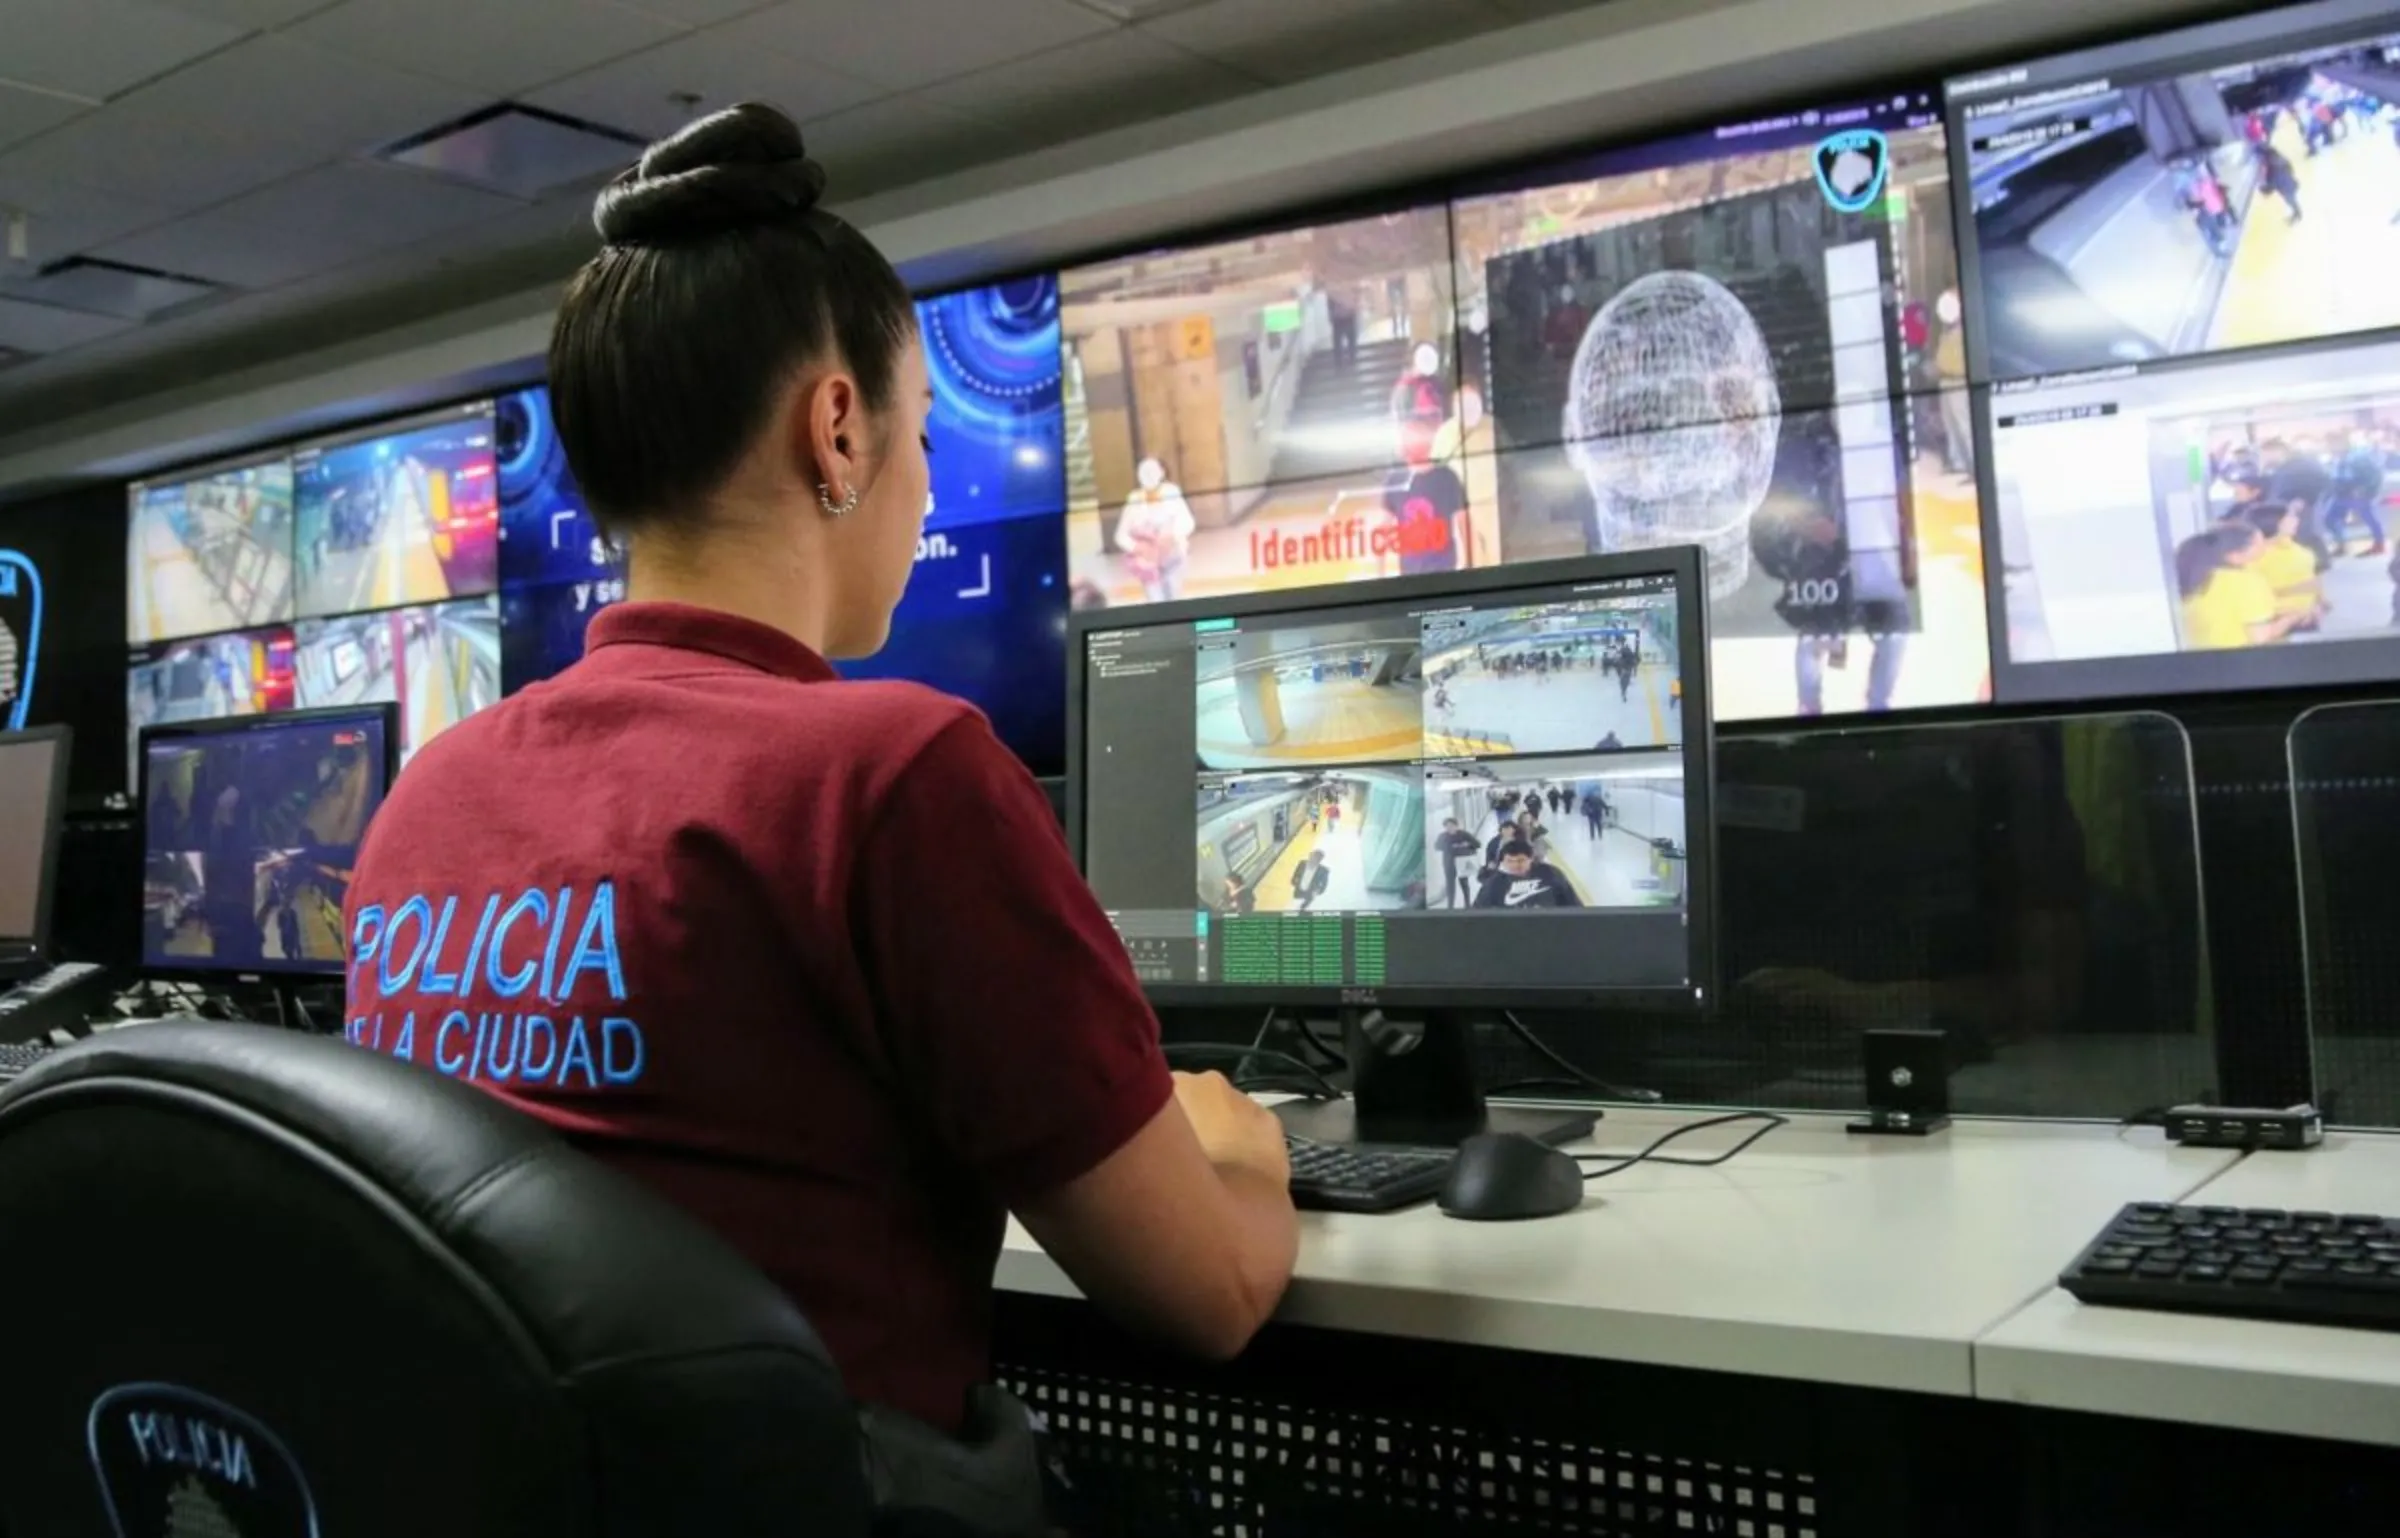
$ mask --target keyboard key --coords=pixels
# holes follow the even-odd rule
[[[2227,1268],[2222,1265],[2194,1263],[2182,1273],[2185,1280],[2193,1282],[2206,1282],[2211,1283],[2224,1281],[2228,1274]]]
[[[2137,1274],[2145,1278],[2167,1280],[2175,1278],[2179,1273],[2180,1267],[2177,1263],[2149,1260],[2141,1263],[2137,1268]]]
[[[2235,1268],[2230,1274],[2230,1279],[2234,1284],[2244,1286],[2270,1285],[2275,1279],[2274,1269],[2244,1266]]]
[[[2237,1257],[2231,1252],[2220,1250],[2206,1250],[2196,1253],[2192,1258],[2194,1265],[2222,1268],[2231,1266],[2237,1263]]]
[[[2121,1275],[2133,1270],[2133,1263],[2127,1259],[2110,1257],[2098,1257],[2086,1263],[2083,1269],[2088,1272],[2107,1275]]]
[[[2207,1218],[2225,1220],[2237,1219],[2241,1216],[2240,1209],[2223,1206],[2209,1206],[2199,1209]]]

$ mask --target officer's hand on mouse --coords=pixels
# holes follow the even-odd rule
[[[1289,1155],[1279,1119],[1217,1072],[1194,1074],[1178,1072],[1174,1076],[1176,1096],[1210,1161],[1221,1169],[1238,1168],[1273,1180],[1279,1186],[1289,1187]]]

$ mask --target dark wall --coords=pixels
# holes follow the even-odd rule
[[[27,725],[68,724],[75,732],[71,794],[78,806],[125,788],[126,676],[126,518],[123,486],[103,485],[0,508],[0,552],[14,552],[38,575],[42,593],[42,616],[25,717]],[[16,563],[0,553],[0,590],[0,620],[17,640],[21,685],[25,654],[32,649],[32,586]],[[0,721],[14,707],[0,707]]]

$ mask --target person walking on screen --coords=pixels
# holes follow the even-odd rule
[[[1224,879],[1223,911],[1230,916],[1245,916],[1254,913],[1256,904],[1256,894],[1238,873],[1229,872]]]
[[[1444,906],[1455,908],[1469,905],[1474,894],[1472,884],[1460,868],[1461,861],[1476,856],[1479,846],[1474,835],[1464,830],[1456,818],[1444,819],[1441,833],[1435,841],[1435,849],[1442,857]]]
[[[1584,905],[1564,873],[1536,856],[1534,848],[1520,839],[1502,847],[1496,867],[1486,875],[1473,906],[1478,909],[1581,909]]]
[[[1118,523],[1114,541],[1151,602],[1172,602],[1182,597],[1183,574],[1197,522],[1179,486],[1169,480],[1164,464],[1154,457],[1144,459],[1137,468],[1138,489],[1127,502]]]
[[[1589,834],[1596,840],[1605,833],[1608,815],[1608,807],[1602,787],[1596,784],[1582,797],[1580,809],[1585,820]]]
[[[1322,849],[1312,849],[1307,857],[1293,873],[1292,886],[1297,911],[1306,912],[1310,910],[1314,902],[1325,894],[1329,887],[1330,875]]]

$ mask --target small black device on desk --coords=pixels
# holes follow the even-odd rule
[[[2125,1207],[2061,1276],[2059,1285],[2082,1302],[2336,1326],[2400,1329],[2400,1220],[2380,1216],[2312,1211],[2144,1203]]]

